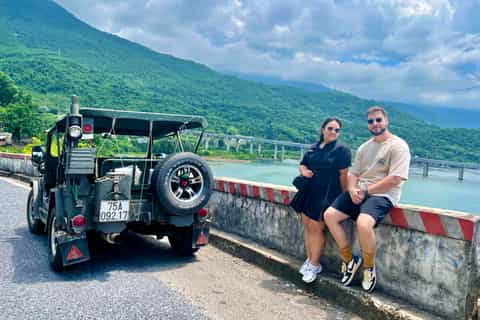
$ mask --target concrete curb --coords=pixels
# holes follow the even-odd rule
[[[6,171],[0,170],[0,177],[5,177],[15,179],[26,183],[30,183],[34,178],[33,177],[21,174],[13,173]]]
[[[211,227],[210,238],[210,244],[225,252],[240,258],[245,261],[256,265],[272,274],[286,279],[292,282],[300,288],[317,296],[328,299],[335,303],[360,315],[365,319],[380,320],[387,319],[400,320],[443,319],[417,309],[413,306],[405,304],[392,297],[387,296],[382,293],[377,291],[373,294],[368,294],[359,289],[358,284],[354,283],[354,287],[345,287],[341,285],[334,275],[322,273],[314,283],[308,285],[303,282],[298,271],[302,262],[296,259],[266,248],[239,236],[226,233]]]

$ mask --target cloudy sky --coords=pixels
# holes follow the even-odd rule
[[[260,74],[321,84],[367,98],[480,109],[480,0],[256,0],[203,0],[54,0],[79,18],[97,28],[140,43],[157,51],[205,64],[216,70]]]

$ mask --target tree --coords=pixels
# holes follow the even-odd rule
[[[24,93],[16,87],[12,80],[6,75],[0,71],[0,128],[5,131],[12,133],[12,137],[16,142],[23,138],[32,136],[39,130],[40,124],[39,114],[34,109],[31,96]]]
[[[5,131],[12,133],[12,137],[16,142],[25,137],[30,137],[34,135],[38,130],[39,126],[39,118],[37,113],[35,112],[32,104],[21,104],[11,104],[5,107],[0,110],[0,123]]]
[[[6,106],[13,102],[18,95],[19,91],[18,89],[13,82],[7,75],[0,71],[0,106]]]

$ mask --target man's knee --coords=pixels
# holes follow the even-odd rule
[[[358,218],[357,217],[356,225],[359,232],[368,232],[374,229],[374,227],[376,222],[374,218],[374,217],[371,216],[367,214],[360,214]]]
[[[332,207],[328,207],[324,214],[324,220],[327,225],[338,222],[340,221],[342,213],[336,209]]]

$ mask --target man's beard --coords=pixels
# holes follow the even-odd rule
[[[383,134],[386,130],[385,126],[384,128],[383,128],[379,131],[377,131],[369,130],[371,134],[375,136],[379,136]]]

